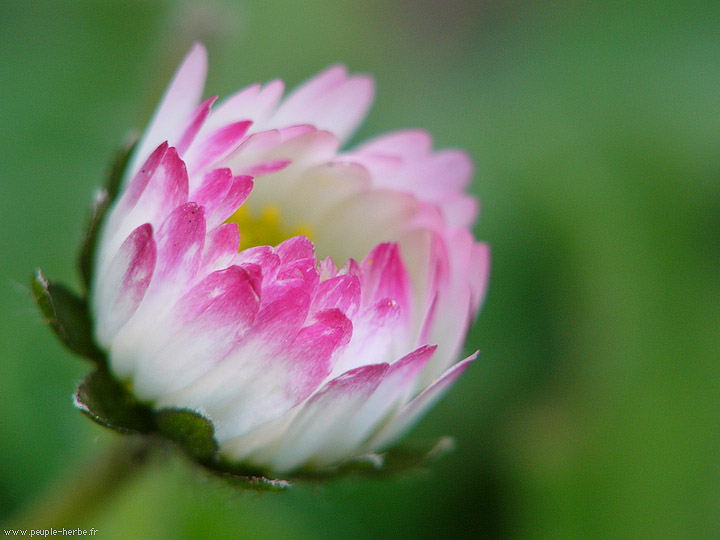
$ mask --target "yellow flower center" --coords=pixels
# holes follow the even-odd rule
[[[312,241],[313,233],[312,227],[308,224],[302,222],[291,227],[282,222],[281,212],[278,206],[272,205],[265,206],[260,213],[254,213],[245,203],[226,221],[237,223],[241,237],[239,251],[252,247],[265,245],[276,246],[285,240],[294,236],[305,235]]]

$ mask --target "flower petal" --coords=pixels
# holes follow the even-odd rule
[[[310,167],[331,159],[337,150],[339,143],[336,137],[330,133],[302,127],[287,134],[282,131],[270,131],[250,136],[236,152],[229,157],[226,164],[237,174],[247,174],[249,170],[257,172],[258,165],[270,163],[286,162],[287,165],[254,179],[255,183],[253,191],[248,201],[252,208],[261,209],[270,205],[283,205],[292,186],[296,184],[300,175]]]
[[[412,193],[419,199],[436,205],[441,211],[448,225],[452,227],[469,227],[477,216],[477,206],[475,200],[463,193],[472,176],[473,170],[472,162],[465,152],[454,150],[445,150],[432,153],[432,140],[426,132],[415,130],[408,130],[383,135],[360,146],[356,150],[339,157],[343,161],[360,163],[371,172],[374,185],[380,188],[388,188]]]
[[[314,239],[319,253],[332,255],[338,261],[367,254],[379,243],[396,241],[418,213],[417,201],[410,195],[404,193],[381,190],[374,190],[360,193],[334,206],[333,210],[325,215],[315,227],[316,233]],[[354,236],[352,244],[347,241],[348,231],[362,231],[362,235]]]
[[[247,176],[236,176],[232,178],[230,187],[226,195],[220,203],[213,209],[209,210],[208,227],[214,227],[228,219],[246,200],[252,191],[254,183],[251,177]]]
[[[191,202],[176,208],[162,225],[157,234],[158,256],[158,261],[154,283],[160,288],[168,288],[173,287],[184,288],[193,281],[201,260],[204,245],[206,228],[205,229],[204,209]]]
[[[389,298],[399,304],[401,309],[408,314],[410,310],[411,288],[408,274],[397,244],[393,243],[382,243],[375,247],[365,258],[361,264],[363,303],[369,304],[378,300]]]
[[[403,409],[392,422],[387,425],[367,444],[367,448],[379,450],[386,448],[391,445],[413,426],[430,407],[440,399],[453,383],[475,359],[478,353],[477,352],[448,369],[441,377],[430,385],[419,395],[407,405]]]
[[[360,281],[356,275],[340,275],[325,280],[320,283],[316,294],[313,300],[311,311],[314,312],[333,308],[338,309],[352,319],[357,313],[360,307],[361,291],[361,286]]]
[[[392,364],[383,376],[381,381],[375,389],[346,420],[343,432],[336,434],[331,444],[323,452],[322,461],[318,464],[327,465],[340,461],[348,456],[360,454],[366,443],[378,426],[384,425],[388,418],[396,414],[402,406],[406,404],[413,390],[419,374],[436,349],[434,346],[424,346],[414,351]],[[367,452],[375,449],[368,447]]]
[[[289,286],[284,295],[260,309],[254,325],[230,355],[204,377],[189,387],[179,396],[174,396],[173,401],[189,407],[202,406],[212,417],[220,419],[216,424],[218,440],[225,440],[241,436],[264,423],[281,416],[309,395],[325,379],[331,368],[331,360],[337,348],[347,342],[352,326],[339,310],[329,310],[316,317],[317,322],[301,329],[309,307],[310,295],[304,294],[302,288]]]
[[[304,464],[317,465],[324,465],[332,455],[334,448],[339,445],[348,423],[358,409],[373,394],[389,367],[387,363],[363,366],[345,373],[329,382],[305,404],[280,441],[276,453],[272,459],[273,468],[278,471],[291,471]]]
[[[239,266],[232,266],[226,269],[211,273],[177,302],[173,309],[172,320],[167,322],[166,340],[157,347],[155,354],[145,354],[138,366],[134,381],[134,393],[143,400],[159,400],[158,406],[173,405],[162,400],[194,382],[223,360],[236,346],[239,340],[248,332],[258,313],[260,303],[259,286],[252,275]]]
[[[475,243],[472,248],[469,275],[469,280],[472,292],[473,299],[472,304],[473,312],[477,312],[485,297],[488,285],[490,270],[490,249],[488,245],[484,243]]]
[[[220,163],[237,149],[245,138],[251,123],[250,121],[239,121],[225,126],[216,130],[204,138],[195,140],[186,153],[185,158],[189,166],[189,173],[193,176],[197,175],[209,167]]]
[[[296,236],[285,241],[278,245],[275,251],[283,264],[291,263],[299,260],[314,259],[314,245],[304,236]]]
[[[256,127],[263,125],[276,107],[282,96],[284,85],[281,80],[275,80],[263,86],[255,84],[245,88],[220,103],[215,109],[203,130],[211,131],[227,123],[248,120],[252,121],[257,129],[266,129]]]
[[[194,110],[188,122],[188,125],[176,143],[175,146],[180,154],[183,154],[192,143],[209,114],[213,103],[217,100],[217,96],[213,96],[202,103]]]
[[[132,189],[123,195],[111,212],[103,231],[103,239],[99,263],[102,272],[108,257],[112,256],[127,236],[141,224],[150,223],[156,230],[174,209],[187,201],[188,191],[188,179],[185,166],[174,148],[161,145],[146,162],[147,168],[143,167],[138,173],[132,183]]]
[[[96,338],[100,344],[107,347],[119,330],[133,314],[142,300],[152,277],[156,261],[156,250],[151,224],[145,224],[134,230],[123,243],[110,264],[108,270],[99,276],[93,300],[97,306],[95,310],[99,315],[96,321]]]
[[[205,226],[203,210],[193,203],[188,203],[175,209],[165,221],[155,236],[157,257],[153,275],[142,302],[128,322],[120,330],[111,344],[110,357],[113,370],[121,377],[129,377],[144,356],[151,356],[170,330],[166,326],[176,302],[194,283],[202,257],[205,238]]]
[[[320,129],[334,132],[341,141],[347,139],[365,117],[374,97],[374,83],[371,77],[360,75],[348,76],[345,66],[336,65],[329,68],[293,91],[283,102],[269,121],[272,127],[277,127],[296,124],[310,124]]]
[[[321,223],[326,215],[333,211],[337,206],[349,199],[370,188],[371,180],[367,170],[358,164],[331,162],[307,168],[296,182],[286,185],[282,195],[276,198],[282,199],[282,210],[283,222],[290,226]]]
[[[204,175],[201,184],[189,195],[189,200],[192,201],[205,208],[207,215],[211,215],[227,196],[233,183],[233,178],[231,170],[227,168],[212,169]]]
[[[207,236],[205,242],[201,268],[203,272],[211,272],[223,268],[227,268],[235,258],[237,254],[240,241],[240,234],[236,223],[227,223],[212,230]]]

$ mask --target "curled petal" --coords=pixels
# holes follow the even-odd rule
[[[150,125],[139,143],[126,172],[126,179],[134,176],[143,160],[147,155],[163,141],[170,141],[170,145],[179,142],[173,138],[183,132],[182,127],[187,121],[200,99],[203,91],[207,70],[207,54],[203,46],[196,43],[185,58],[175,74],[151,120]]]
[[[275,277],[280,266],[280,258],[270,246],[259,246],[254,248],[250,248],[242,251],[237,254],[234,260],[234,264],[244,265],[251,264],[256,265],[262,269],[263,281],[264,285],[269,285]]]
[[[343,313],[336,309],[328,309],[315,314],[314,318],[316,322],[303,328],[295,338],[289,348],[288,355],[289,382],[288,387],[289,392],[294,398],[293,406],[309,396],[331,372],[331,360],[336,350],[349,342],[352,332],[352,324]]]
[[[469,227],[477,216],[477,204],[475,199],[463,193],[472,176],[473,170],[472,162],[465,152],[454,150],[432,151],[432,140],[426,132],[415,130],[410,130],[386,134],[360,146],[353,151],[340,157],[342,161],[359,163],[368,169],[372,176],[374,186],[403,191],[411,193],[419,199],[431,203],[439,208],[450,227]]]
[[[108,217],[108,222],[105,227],[102,255],[113,253],[132,230],[144,223],[150,223],[157,229],[169,214],[178,206],[186,202],[188,194],[188,178],[184,162],[179,157],[176,150],[162,143],[145,163]]]
[[[337,433],[334,439],[323,453],[323,464],[330,464],[339,461],[345,456],[360,452],[378,426],[382,425],[392,418],[407,401],[415,385],[419,374],[436,349],[433,345],[419,348],[392,364],[383,375],[380,382],[371,394],[358,407],[347,420],[341,433]],[[374,450],[370,447],[367,451]]]
[[[334,134],[324,131],[319,131],[309,126],[296,126],[287,129],[262,132],[249,136],[235,152],[227,159],[227,165],[237,174],[257,174],[262,168],[267,167],[266,174],[255,178],[255,184],[249,203],[257,208],[282,203],[285,199],[284,195],[290,195],[292,187],[297,183],[298,179],[308,168],[322,163],[333,158],[340,143]]]
[[[349,317],[354,318],[358,311],[360,306],[361,294],[361,286],[360,281],[356,275],[340,275],[324,280],[319,284],[317,293],[313,299],[312,312],[334,308],[338,309]]]
[[[391,445],[403,434],[410,429],[431,406],[440,399],[452,384],[469,366],[476,359],[478,352],[449,368],[443,375],[429,386],[411,402],[402,409],[395,419],[381,430],[368,444],[367,448],[382,449]]]
[[[250,329],[259,311],[259,285],[250,273],[238,266],[232,266],[224,270],[213,272],[189,291],[174,307],[172,317],[167,323],[165,340],[157,346],[155,354],[148,354],[140,364],[135,379],[135,392],[141,399],[156,400],[175,393],[192,383],[216,365],[235,348],[238,342]]]
[[[157,275],[155,282],[160,287],[176,286],[183,287],[192,282],[200,263],[205,240],[205,228],[204,209],[193,203],[187,203],[175,209],[161,227],[157,235],[158,254]]]
[[[225,123],[249,120],[258,127],[264,125],[268,117],[276,107],[282,96],[284,85],[282,81],[276,80],[265,85],[255,84],[245,88],[220,103],[204,127],[208,132],[218,128]]]
[[[146,160],[143,165],[126,188],[116,205],[116,212],[123,213],[133,208],[144,191],[150,179],[154,174],[167,152],[169,146],[167,142],[163,142],[154,150]]]
[[[385,243],[380,244],[369,253],[361,264],[362,274],[362,288],[365,302],[369,303],[375,300],[389,298],[399,304],[402,309],[408,310],[411,295],[409,278],[397,244]]]
[[[233,183],[233,178],[232,171],[228,168],[219,168],[207,172],[203,177],[202,183],[190,194],[189,199],[199,205],[204,207],[207,214],[210,215],[219,207],[228,194]]]
[[[212,165],[220,162],[238,148],[240,144],[244,139],[249,127],[252,123],[249,121],[240,121],[228,125],[213,132],[204,139],[195,141],[193,145],[189,148],[185,156],[188,163],[193,164],[189,171],[194,176]]]
[[[209,212],[208,226],[213,227],[229,218],[245,201],[251,193],[253,186],[253,180],[248,176],[236,176],[232,178],[229,190],[221,202],[213,209]]]
[[[331,451],[333,447],[343,435],[354,414],[376,389],[389,367],[386,363],[363,366],[345,373],[327,383],[324,388],[314,395],[302,409],[283,436],[278,449],[273,458],[273,468],[279,471],[290,471],[305,463],[322,466],[332,459]]]
[[[286,332],[304,317],[304,302],[296,296],[288,296],[259,311],[256,324],[233,354],[205,377],[184,393],[180,401],[189,406],[203,405],[221,413],[225,420],[218,424],[218,436],[227,439],[241,436],[265,422],[281,416],[312,393],[330,372],[330,364],[336,350],[348,341],[352,330],[350,322],[338,310],[329,310],[317,317],[317,322],[296,331],[293,338]]]
[[[206,238],[202,258],[201,268],[206,272],[228,267],[236,257],[240,240],[240,234],[236,223],[227,223],[216,228],[209,232]]]
[[[104,274],[99,278],[94,299],[95,303],[104,308],[95,310],[102,314],[97,323],[97,336],[100,343],[107,346],[119,330],[133,314],[142,300],[152,277],[156,261],[156,250],[151,224],[144,224],[133,231],[123,243]]]
[[[202,208],[198,208],[194,203],[188,203],[175,209],[167,218],[155,236],[156,254],[156,262],[153,275],[142,302],[131,318],[115,337],[110,348],[110,362],[115,372],[122,377],[129,377],[135,368],[141,365],[143,358],[151,357],[171,330],[167,326],[175,304],[195,282],[196,275],[201,263],[205,238],[205,226]]]
[[[304,236],[298,236],[289,239],[279,244],[275,251],[280,258],[282,264],[287,264],[295,261],[312,259],[314,263],[314,245]]]
[[[341,140],[347,139],[366,115],[374,96],[374,81],[368,76],[348,76],[346,68],[340,65],[331,67],[299,87],[285,99],[270,121],[273,126],[300,124],[311,124],[321,129],[336,133]]]
[[[212,104],[217,100],[217,96],[213,96],[202,103],[193,111],[189,120],[188,125],[175,145],[180,154],[184,153],[192,143],[209,114]]]

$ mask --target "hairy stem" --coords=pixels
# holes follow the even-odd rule
[[[118,442],[73,475],[65,479],[63,484],[55,486],[37,500],[24,512],[18,514],[10,520],[14,527],[27,529],[76,528],[84,523],[110,500],[126,482],[142,469],[142,465],[148,461],[151,443],[147,437],[118,436]]]

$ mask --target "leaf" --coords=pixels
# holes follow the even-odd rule
[[[110,206],[117,196],[125,169],[136,145],[136,141],[117,153],[111,167],[106,187],[97,192],[93,206],[92,212],[81,248],[78,262],[83,283],[86,289],[90,287],[94,263],[95,253],[99,232],[105,216]]]
[[[95,343],[92,334],[92,325],[90,319],[86,300],[78,296],[63,285],[46,280],[38,269],[32,280],[32,290],[37,303],[46,320],[59,338],[70,350],[99,364],[105,364],[105,356]]]
[[[214,427],[211,421],[192,409],[170,408],[158,410],[155,416],[155,423],[160,432],[179,445],[194,458],[206,461],[211,459],[216,453],[218,449],[218,445],[214,437]]]
[[[130,393],[104,369],[100,368],[90,374],[79,384],[73,397],[75,406],[92,419],[100,424],[125,434],[136,433],[149,433],[153,431],[152,412],[144,406],[140,405]]]

